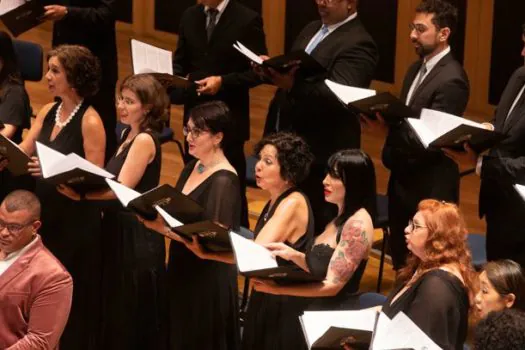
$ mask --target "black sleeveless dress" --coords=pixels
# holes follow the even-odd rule
[[[167,349],[167,310],[164,237],[160,234],[150,230],[140,223],[132,212],[124,208],[116,199],[105,204],[103,214],[102,228],[103,236],[103,273],[102,296],[103,316],[101,325],[102,329],[102,349],[146,349]],[[154,139],[156,152],[154,160],[146,168],[135,190],[142,193],[154,188],[159,184],[161,165],[161,147],[156,135],[150,132],[146,132]],[[106,169],[118,178],[134,139],[119,152],[109,159]],[[120,144],[126,139],[131,129],[125,129]]]
[[[35,191],[41,202],[42,206],[40,234],[45,245],[60,261],[72,276],[74,285],[71,312],[65,329],[60,342],[61,350],[76,349],[100,349],[99,339],[101,267],[101,232],[100,227],[101,213],[97,205],[88,201],[74,201],[64,196],[57,191],[55,186],[38,178]],[[72,153],[85,157],[83,145],[82,124],[83,117],[89,105],[83,104],[71,120],[58,134],[52,142],[50,137],[55,124],[55,115],[58,103],[53,106],[45,117],[38,141],[47,146],[66,155]]]
[[[367,260],[362,260],[354,273],[350,279],[337,295],[330,297],[319,297],[307,308],[310,310],[336,310],[355,309],[357,299],[353,297],[359,289],[359,285],[367,264]],[[307,252],[305,257],[310,273],[321,278],[325,277],[327,273],[330,261],[335,250],[330,245],[322,243],[313,245]],[[336,236],[336,243],[339,244],[341,237],[343,226],[338,228]]]
[[[239,326],[237,272],[236,266],[215,261],[200,259],[178,241],[171,241],[168,268],[170,327],[170,349],[177,350],[202,349],[225,350],[237,350],[240,346],[240,331]],[[190,197],[206,209],[203,218],[217,221],[234,229],[238,229],[240,220],[240,194],[238,178],[234,173],[226,170],[219,170],[211,175],[190,193]],[[182,190],[196,164],[195,160],[188,163],[182,171],[176,187]]]
[[[250,296],[243,333],[242,346],[243,350],[288,350],[307,349],[299,319],[311,299],[281,295],[274,295],[258,292],[253,290]],[[312,241],[314,234],[313,212],[307,199],[309,215],[307,229],[303,236],[295,243],[284,242],[297,251],[306,252]],[[255,235],[259,233],[267,222],[273,215],[280,202],[293,193],[299,190],[291,188],[280,195],[272,207],[267,203],[260,216],[254,231]]]

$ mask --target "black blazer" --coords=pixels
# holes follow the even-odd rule
[[[505,120],[512,105],[525,81],[525,67],[521,67],[514,72],[503,93],[493,120],[495,130],[506,134],[507,138],[490,150],[489,154],[483,157],[481,172],[481,183],[479,207],[481,216],[492,210],[504,209],[505,211],[517,213],[525,213],[525,204],[513,187],[515,183],[525,184],[525,106],[521,106],[521,113],[515,116],[505,124]],[[521,232],[521,228],[516,231]]]
[[[108,86],[113,89],[118,78],[117,53],[115,27],[115,14],[116,0],[64,0],[58,2],[68,7],[68,13],[62,20],[54,22],[52,45],[70,44],[81,45],[90,49],[94,55],[100,59],[102,71],[102,88]]]
[[[401,202],[409,212],[415,211],[420,200],[427,198],[435,198],[455,202],[459,201],[459,174],[457,165],[440,151],[430,151],[425,149],[406,121],[390,127],[390,131],[385,143],[382,156],[384,165],[391,170],[388,188],[389,195]],[[409,105],[418,115],[424,107],[456,115],[462,115],[466,107],[469,96],[469,84],[467,76],[461,65],[450,54],[446,54],[433,68],[414,92]],[[404,79],[400,100],[405,101],[412,83],[416,77],[422,64],[421,59],[410,67]]]
[[[245,140],[249,140],[249,89],[261,83],[260,78],[252,70],[249,60],[232,47],[235,42],[239,41],[256,53],[261,54],[267,53],[261,15],[234,0],[230,1],[221,16],[208,43],[206,31],[206,17],[204,6],[200,4],[191,7],[184,12],[181,21],[177,46],[173,59],[174,74],[182,76],[189,75],[189,79],[195,81],[214,75],[222,76],[223,81],[220,91],[214,96],[199,96],[193,91],[179,92],[172,95],[172,102],[177,103],[184,103],[185,118],[183,123],[187,122],[189,110],[196,105],[210,100],[221,100],[229,106],[236,128],[236,135]]]
[[[359,17],[342,25],[320,42],[311,54],[327,71],[326,76],[309,79],[297,75],[293,88],[289,92],[279,89],[271,103],[265,128],[265,134],[276,130],[277,115],[279,117],[279,130],[293,130],[305,138],[316,158],[316,163],[324,164],[330,155],[338,150],[346,148],[360,148],[360,127],[358,119],[348,111],[327,87],[324,82],[324,77],[341,84],[367,88],[370,84],[378,61],[378,53],[375,43],[362,24]],[[292,51],[304,49],[323,24],[318,20],[307,25],[298,36],[292,47]]]

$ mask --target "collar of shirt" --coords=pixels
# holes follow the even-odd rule
[[[425,75],[428,75],[430,71],[434,68],[439,61],[451,51],[450,46],[449,46],[441,52],[431,58],[427,61],[425,62],[427,71]]]
[[[31,242],[19,250],[11,253],[7,255],[5,259],[0,261],[0,275],[2,275],[17,259],[21,256],[33,245],[40,239],[37,235]]]
[[[216,16],[216,21],[215,21],[217,24],[221,16],[228,4],[230,0],[223,0],[217,7],[218,12]],[[205,6],[204,9],[206,15],[209,8],[210,8],[209,6]]]
[[[328,32],[326,35],[328,35],[330,34],[338,28],[346,23],[347,23],[356,18],[357,16],[357,12],[354,13],[346,18],[346,19],[340,22],[330,25],[327,26]]]

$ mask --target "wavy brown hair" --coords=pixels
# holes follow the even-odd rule
[[[118,93],[119,97],[124,89],[128,89],[136,95],[142,105],[146,107],[148,112],[140,126],[141,131],[149,129],[160,133],[165,125],[167,124],[169,116],[170,102],[169,98],[165,89],[151,74],[137,74],[126,77],[119,86]]]
[[[471,302],[474,298],[476,276],[471,261],[471,254],[467,244],[467,235],[468,233],[463,215],[457,205],[441,201],[430,199],[419,202],[418,210],[424,218],[428,232],[428,236],[425,245],[425,261],[413,254],[409,254],[406,266],[399,271],[399,278],[401,282],[409,281],[416,272],[420,275],[431,270],[436,269],[448,264],[453,264],[457,265],[466,288]]]

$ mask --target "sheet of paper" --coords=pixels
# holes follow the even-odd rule
[[[154,72],[159,73],[165,73],[173,75],[172,56],[172,52],[131,38],[131,51],[134,74],[143,73],[150,73]]]
[[[176,219],[164,210],[164,209],[157,205],[154,206],[154,207],[161,216],[171,228],[173,228],[184,225],[183,223]]]
[[[252,271],[279,267],[276,260],[268,249],[260,245],[233,232],[230,232],[231,243],[236,257],[236,263],[240,272]]]
[[[343,103],[348,104],[352,102],[376,95],[376,91],[374,90],[354,87],[340,84],[327,79],[326,78],[325,83],[329,88]]]
[[[373,330],[377,311],[373,309],[365,309],[367,310],[347,311],[305,311],[301,318],[301,323],[308,345],[310,346],[316,342],[330,327],[336,327],[368,331],[372,332]]]
[[[39,159],[43,177],[46,178],[50,177],[60,172],[56,172],[57,167],[60,171],[60,165],[66,160],[66,156],[59,152],[37,141],[36,144],[36,148],[37,154]]]
[[[389,339],[388,345],[392,348],[413,348],[417,350],[441,350],[441,348],[436,344],[416,325],[413,322],[407,315],[400,311],[392,320],[390,324]]]
[[[85,159],[74,153],[71,153],[66,156],[66,160],[71,162],[73,168],[78,168],[100,176],[112,179],[114,175],[104,169],[99,167]]]
[[[237,42],[233,44],[233,47],[248,58],[257,64],[261,65],[263,64],[263,60],[256,54],[241,43],[238,40]]]
[[[524,185],[516,184],[515,183],[514,187],[523,199],[525,202],[525,187]]]
[[[140,193],[121,184],[116,181],[109,179],[104,180],[106,181],[111,189],[115,194],[124,207],[127,207],[128,203],[141,195]]]
[[[27,2],[26,0],[0,0],[0,16],[17,8],[21,6]],[[35,1],[37,0],[32,0]]]

